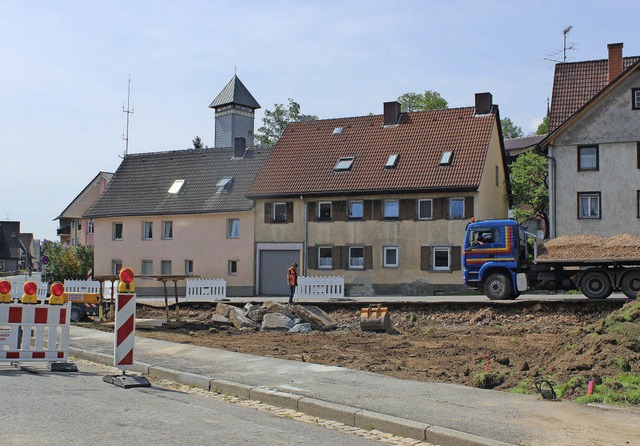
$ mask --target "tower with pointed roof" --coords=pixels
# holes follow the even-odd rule
[[[235,147],[239,137],[243,140],[245,146],[253,144],[254,132],[255,109],[261,108],[259,104],[236,75],[233,77],[208,107],[215,109],[215,147]]]

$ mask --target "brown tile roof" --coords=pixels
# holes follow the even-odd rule
[[[550,112],[550,122],[549,129],[550,133],[558,127],[569,118],[606,86],[609,82],[608,77],[608,59],[556,64],[555,69]],[[640,60],[640,56],[623,58],[623,70],[627,69]]]
[[[476,190],[479,185],[492,131],[497,125],[497,107],[488,115],[474,116],[474,107],[403,113],[398,125],[383,127],[383,115],[300,122],[289,124],[247,193],[251,196],[281,196],[305,194],[315,195],[359,192],[367,193],[409,190]],[[334,167],[341,157],[356,157],[349,171],[334,171]],[[385,164],[390,154],[399,154],[399,160],[396,168],[384,169]],[[448,166],[439,166],[443,151],[453,151],[452,163]],[[333,134],[334,128],[342,128],[342,134]]]
[[[537,135],[520,138],[509,139],[505,139],[504,142],[505,150],[508,152],[514,150],[518,150],[528,148],[534,146],[543,140],[548,134],[544,134],[542,135]]]

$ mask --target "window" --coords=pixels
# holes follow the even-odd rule
[[[389,169],[395,168],[397,165],[399,159],[399,155],[397,154],[390,154],[385,164],[384,168]]]
[[[112,260],[112,275],[117,276],[122,268],[122,260]]]
[[[123,238],[123,223],[119,222],[115,222],[114,224],[113,222],[113,232],[112,237],[113,235],[113,240],[122,240]]]
[[[151,222],[143,222],[143,239],[146,240],[151,240],[153,237],[153,223]]]
[[[332,133],[334,135],[342,134],[343,130],[343,128],[341,127],[338,127],[334,128],[334,129]]]
[[[433,266],[433,270],[436,271],[440,270],[442,271],[446,271],[450,270],[450,247],[432,247],[432,257],[431,262]]]
[[[496,187],[499,187],[500,183],[499,182],[499,168],[496,164],[495,169],[495,179]]]
[[[501,235],[499,229],[495,228],[488,228],[484,229],[480,228],[481,229],[469,231],[469,245],[473,247],[480,247],[484,245],[490,244],[501,243]],[[495,247],[494,245],[491,246]]]
[[[272,221],[281,223],[286,222],[286,203],[275,203],[274,202],[273,207]]]
[[[640,88],[636,88],[632,89],[632,110],[636,110],[640,109]]]
[[[192,275],[193,273],[193,260],[185,260],[185,274],[188,275]]]
[[[349,269],[364,269],[364,247],[360,246],[361,247],[349,247]]]
[[[240,224],[239,219],[231,218],[233,219],[228,219],[227,238],[239,238],[240,236]]]
[[[163,234],[162,238],[167,240],[173,238],[173,228],[172,221],[164,221],[163,224]]]
[[[399,257],[398,253],[399,248],[396,246],[384,246],[383,249],[383,267],[399,267]]]
[[[636,199],[637,205],[637,217],[640,218],[640,190],[638,191],[637,192],[637,201]]]
[[[341,157],[337,163],[334,168],[334,171],[339,171],[350,170],[352,166],[354,159],[354,157]]]
[[[444,151],[441,156],[440,163],[440,165],[451,165],[453,151]]]
[[[171,260],[161,260],[161,274],[164,275],[171,275],[172,273],[172,264]]]
[[[5,271],[5,262],[4,260],[0,260],[0,271]]]
[[[464,198],[449,198],[449,219],[463,219],[465,214],[464,205]]]
[[[329,221],[331,220],[331,202],[320,202],[318,203],[317,218],[318,220]]]
[[[225,177],[218,181],[216,185],[219,191],[223,191],[227,189],[228,189],[233,179],[233,177]]]
[[[229,275],[237,275],[238,271],[237,266],[238,261],[236,260],[229,260],[228,265]]]
[[[94,225],[93,220],[89,220],[87,227],[87,234],[93,234],[94,232]]]
[[[397,200],[385,200],[384,203],[384,218],[388,218],[390,219],[395,218],[395,219],[399,218],[399,201]]]
[[[433,217],[432,211],[433,207],[433,200],[429,199],[419,199],[418,202],[418,220],[431,220]]]
[[[331,269],[333,265],[333,248],[330,246],[320,246],[318,249],[318,269]]]
[[[152,275],[153,273],[153,261],[151,260],[142,260],[141,274],[144,275]]]
[[[578,219],[596,219],[600,218],[600,192],[589,192],[587,193],[578,193]]]
[[[169,188],[168,193],[173,194],[177,194],[181,189],[185,181],[186,180],[180,179],[179,180],[175,180],[171,187]]]
[[[578,171],[593,171],[599,169],[599,159],[598,146],[578,146]]]
[[[362,219],[363,217],[363,209],[364,211],[363,201],[350,201],[349,204],[349,213],[348,217],[351,219]]]

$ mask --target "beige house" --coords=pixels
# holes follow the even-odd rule
[[[83,218],[83,215],[92,204],[98,199],[105,189],[112,177],[113,173],[100,171],[89,183],[55,219],[59,221],[59,227],[56,234],[60,237],[60,243],[73,246],[84,245],[93,246],[93,225],[90,220]]]
[[[384,103],[384,115],[290,123],[248,192],[255,201],[256,285],[259,294],[287,294],[285,271],[294,260],[302,266],[301,275],[343,275],[348,295],[429,294],[451,292],[463,289],[461,271],[461,255],[466,225],[472,217],[479,219],[506,217],[508,208],[505,156],[497,106],[493,105],[491,93],[476,94],[476,106],[402,114],[398,102]]]
[[[567,234],[591,234],[609,236],[620,233],[640,234],[640,57],[622,57],[622,43],[608,45],[609,58],[602,60],[556,64],[550,119],[550,134],[540,145],[548,154],[550,174],[550,220],[551,238]]]

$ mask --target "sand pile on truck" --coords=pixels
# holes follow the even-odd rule
[[[564,235],[557,238],[539,243],[538,248],[538,259],[543,260],[591,260],[640,259],[640,236],[628,234],[621,234],[609,237],[603,237],[592,235],[580,234],[582,235]]]

